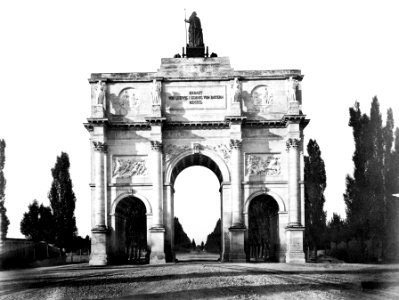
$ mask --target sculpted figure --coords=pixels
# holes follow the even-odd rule
[[[238,79],[239,78],[235,78],[233,84],[234,100],[234,102],[241,102],[241,90],[242,92],[241,84]]]
[[[194,11],[188,20],[186,18],[185,22],[189,23],[189,47],[204,47],[202,31],[200,19],[197,16],[196,12]]]
[[[161,83],[156,81],[154,78],[152,85],[152,92],[151,90],[152,98],[152,104],[155,105],[160,105],[161,103]]]
[[[296,101],[296,90],[298,85],[298,81],[292,78],[292,77],[289,77],[288,81],[287,79],[287,93],[288,101]]]
[[[100,81],[96,84],[95,89],[95,95],[97,103],[98,104],[105,105],[105,83],[104,83],[101,81]]]

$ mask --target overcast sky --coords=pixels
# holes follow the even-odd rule
[[[326,207],[329,218],[334,211],[344,215],[345,207],[342,195],[345,191],[345,176],[353,170],[351,158],[354,150],[351,130],[348,126],[348,109],[357,99],[361,104],[362,111],[369,113],[372,97],[378,95],[384,120],[387,108],[392,106],[397,126],[399,122],[398,80],[399,61],[397,1],[389,1],[158,1],[1,1],[0,8],[0,81],[1,85],[0,106],[0,138],[6,139],[6,207],[10,222],[8,237],[21,237],[19,226],[24,211],[34,198],[48,205],[47,195],[51,184],[51,169],[62,150],[70,155],[71,175],[77,200],[75,213],[80,236],[90,234],[89,135],[82,124],[90,114],[90,88],[87,80],[92,72],[120,72],[157,71],[162,57],[171,57],[180,51],[185,42],[184,8],[189,16],[194,9],[201,20],[205,44],[220,56],[229,56],[235,70],[300,69],[305,76],[302,84],[303,94],[303,111],[312,120],[305,130],[306,144],[309,138],[316,139],[321,149],[327,172]],[[191,168],[183,172],[176,180],[176,213],[190,237],[199,242],[212,230],[220,213],[220,205],[217,179],[210,171]],[[192,198],[194,186],[206,177],[209,194]],[[197,226],[201,220],[207,219],[206,226]],[[207,213],[198,209],[213,206]]]

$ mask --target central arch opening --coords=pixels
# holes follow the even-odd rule
[[[175,167],[173,171],[173,184],[175,192],[174,197],[174,250],[177,261],[189,261],[210,260],[215,261],[220,259],[222,249],[221,240],[221,213],[222,209],[220,188],[222,180],[222,175],[220,169],[213,160],[206,156],[201,154],[194,154],[182,159]]]

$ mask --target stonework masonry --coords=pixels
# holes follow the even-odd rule
[[[234,262],[248,260],[248,211],[252,200],[259,196],[266,195],[272,197],[278,209],[278,214],[273,217],[277,225],[273,227],[274,257],[275,261],[303,263],[305,259],[303,248],[304,222],[303,173],[303,131],[309,121],[302,112],[302,96],[301,83],[303,76],[299,70],[275,70],[237,71],[232,68],[228,57],[212,58],[164,58],[158,71],[151,73],[92,73],[89,80],[91,87],[91,115],[84,125],[90,134],[92,162],[91,171],[91,185],[92,250],[90,265],[105,265],[109,263],[124,251],[122,204],[124,200],[134,197],[145,205],[147,217],[147,240],[150,263],[174,262],[174,181],[183,169],[196,165],[204,166],[214,172],[220,182],[222,234],[221,239],[221,260]]]

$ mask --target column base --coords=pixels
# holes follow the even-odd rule
[[[305,258],[305,254],[303,250],[303,237],[305,228],[301,226],[298,226],[294,227],[290,226],[286,228],[287,245],[286,258],[285,256],[286,263],[298,263],[302,264],[306,262]]]
[[[246,229],[245,227],[231,227],[229,228],[230,234],[230,245],[229,262],[246,262],[246,255],[244,249],[244,236]]]
[[[160,227],[152,227],[154,228],[150,228],[151,238],[151,242],[150,246],[151,246],[150,260],[149,264],[161,264],[166,263],[165,253],[164,249],[165,229],[166,228]]]
[[[284,263],[286,262],[286,251],[276,251],[275,256],[275,257],[277,261],[277,262]]]
[[[103,266],[108,264],[107,245],[107,234],[108,230],[107,230],[106,226],[99,226],[92,229],[91,240],[91,253],[89,263],[89,265],[98,266]]]

